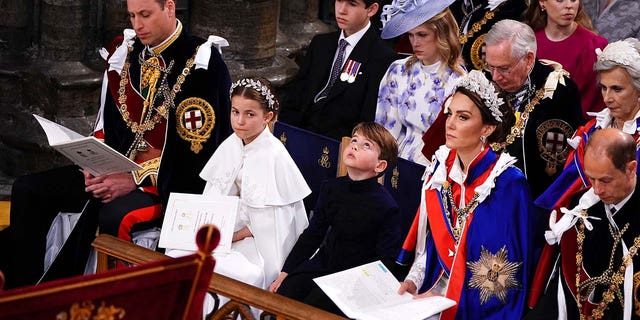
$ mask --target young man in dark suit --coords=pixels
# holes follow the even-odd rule
[[[391,62],[398,57],[389,45],[382,41],[377,31],[370,23],[370,18],[375,15],[381,6],[380,0],[335,0],[335,16],[340,31],[316,36],[312,39],[300,69],[293,84],[285,93],[282,100],[282,110],[280,120],[311,131],[337,139],[350,135],[353,128],[359,122],[374,120],[379,83]]]

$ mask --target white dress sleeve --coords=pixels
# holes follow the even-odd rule
[[[418,289],[422,286],[425,277],[426,267],[425,262],[426,264],[426,254],[424,253],[416,257],[405,279],[406,280],[412,280]]]

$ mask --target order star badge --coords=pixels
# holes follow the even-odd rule
[[[480,290],[480,296],[481,304],[485,303],[493,296],[499,299],[502,303],[506,303],[507,291],[510,289],[519,288],[520,284],[515,276],[523,262],[511,262],[507,260],[507,250],[505,245],[495,254],[491,253],[482,246],[481,249],[481,255],[478,261],[466,263],[472,274],[468,287]]]

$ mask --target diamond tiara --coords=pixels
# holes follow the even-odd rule
[[[230,96],[235,88],[241,86],[253,89],[259,93],[264,96],[268,103],[268,110],[273,111],[277,111],[278,107],[277,109],[275,102],[275,98],[267,86],[263,85],[260,81],[248,78],[243,78],[233,83],[230,89]]]
[[[502,117],[503,115],[499,108],[505,101],[499,97],[494,85],[486,78],[482,72],[476,70],[472,70],[464,77],[462,79],[458,85],[458,87],[463,87],[468,90],[477,94],[483,101],[490,110],[492,115],[497,122],[502,122]]]

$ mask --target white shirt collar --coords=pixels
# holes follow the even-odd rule
[[[449,176],[454,182],[460,185],[463,185],[465,181],[468,174],[468,169],[470,168],[467,168],[467,172],[466,174],[462,168],[461,162],[457,154],[453,163],[450,171]],[[470,164],[474,163],[474,161],[478,158],[481,153],[482,155],[482,151],[481,151],[471,160]]]
[[[452,180],[454,182],[460,185],[463,185],[467,175],[462,169],[461,163],[460,159],[456,156],[454,160],[450,171],[449,176]]]
[[[620,202],[615,204],[611,204],[606,206],[608,211],[611,212],[611,208],[615,208],[616,214],[626,203],[631,197],[635,191],[635,187],[634,186],[634,190],[626,197],[621,201]]]
[[[347,47],[347,51],[349,47],[350,48],[355,47],[360,40],[368,30],[370,28],[371,24],[369,21],[366,26],[362,29],[355,33],[347,37],[345,37],[344,30],[341,31],[340,36],[338,42],[343,39],[345,39],[349,44]]]

